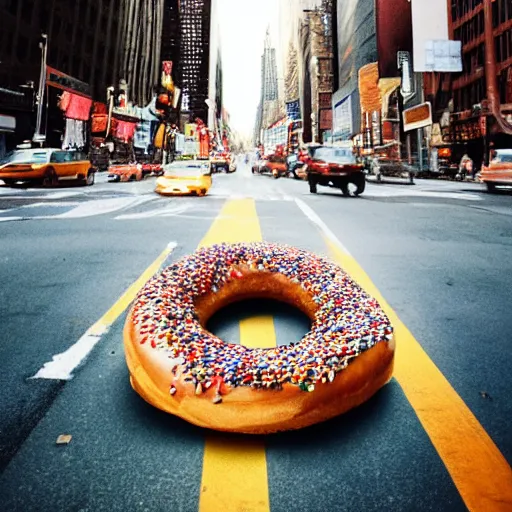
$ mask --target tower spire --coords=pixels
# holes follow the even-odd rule
[[[265,49],[270,49],[271,47],[270,29],[270,25],[267,26],[265,41]]]

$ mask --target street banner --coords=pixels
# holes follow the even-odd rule
[[[172,75],[173,61],[162,61],[162,71],[161,84],[167,91],[173,92],[174,88],[174,84],[173,82]]]

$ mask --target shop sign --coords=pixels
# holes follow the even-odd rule
[[[334,121],[333,132],[335,135],[339,135],[345,138],[349,138],[352,134],[353,130],[352,109],[352,100],[350,95],[343,100],[335,105],[334,112]]]
[[[432,119],[431,106],[430,102],[424,103],[406,110],[403,112],[403,116],[404,130],[405,132],[425,127],[432,125]]]
[[[47,65],[46,78],[46,84],[62,90],[66,91],[90,98],[91,94],[90,85],[63,73]]]

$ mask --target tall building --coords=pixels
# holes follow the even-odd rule
[[[2,29],[0,35],[0,114],[14,118],[15,132],[7,135],[8,146],[32,137],[35,128],[34,101],[41,68],[41,51],[39,47],[42,33],[47,35],[47,65],[65,76],[64,80],[67,88],[94,99],[105,100],[107,86],[118,82],[120,60],[123,50],[125,32],[121,29],[125,0],[83,0],[72,2],[65,0],[7,0],[0,3],[0,16],[2,20]],[[49,86],[48,105],[56,108],[58,89]],[[50,135],[55,133],[55,142],[59,142],[58,126],[51,127],[53,120],[51,115],[47,123]]]
[[[223,105],[223,75],[221,53],[221,37],[218,13],[218,0],[212,0],[211,7],[211,12],[209,46],[209,61],[208,94],[209,98],[208,105],[209,110],[207,119],[209,128],[213,131],[217,131],[221,124]]]
[[[278,80],[276,57],[276,50],[271,46],[270,31],[267,30],[264,47],[264,52],[261,59],[261,94],[260,98],[259,111],[257,115],[257,122],[255,130],[255,137],[259,138],[260,131],[266,128],[272,123],[277,120],[279,113],[279,103]],[[255,144],[259,141],[255,139]]]
[[[179,73],[182,84],[182,94],[181,111],[193,120],[198,117],[204,122],[208,122],[209,107],[206,102],[209,98],[210,50],[211,12],[212,0],[180,0],[180,16],[181,32]]]
[[[166,0],[125,0],[123,17],[124,47],[121,69],[121,77],[126,80],[128,87],[128,100],[139,106],[146,106],[153,95],[153,88],[160,82],[161,66],[161,55],[162,37]]]
[[[300,43],[299,47],[302,64],[299,79],[300,101],[302,111],[303,129],[303,142],[323,142],[323,134],[330,131],[332,127],[332,92],[333,88],[332,77],[333,60],[332,47],[333,43],[332,30],[332,0],[322,0],[321,4],[314,9],[307,11],[302,18],[300,26]]]
[[[335,123],[334,127],[335,135],[343,139],[348,139],[361,131],[361,114],[358,75],[359,70],[366,65],[378,61],[375,10],[375,0],[349,0],[345,1],[337,0],[337,26],[338,38],[337,42],[338,68],[338,83],[334,85],[336,90],[333,100],[335,112]]]

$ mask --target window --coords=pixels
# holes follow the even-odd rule
[[[53,163],[62,163],[65,161],[66,153],[67,152],[61,151],[54,151],[56,152],[52,152],[50,162]]]

